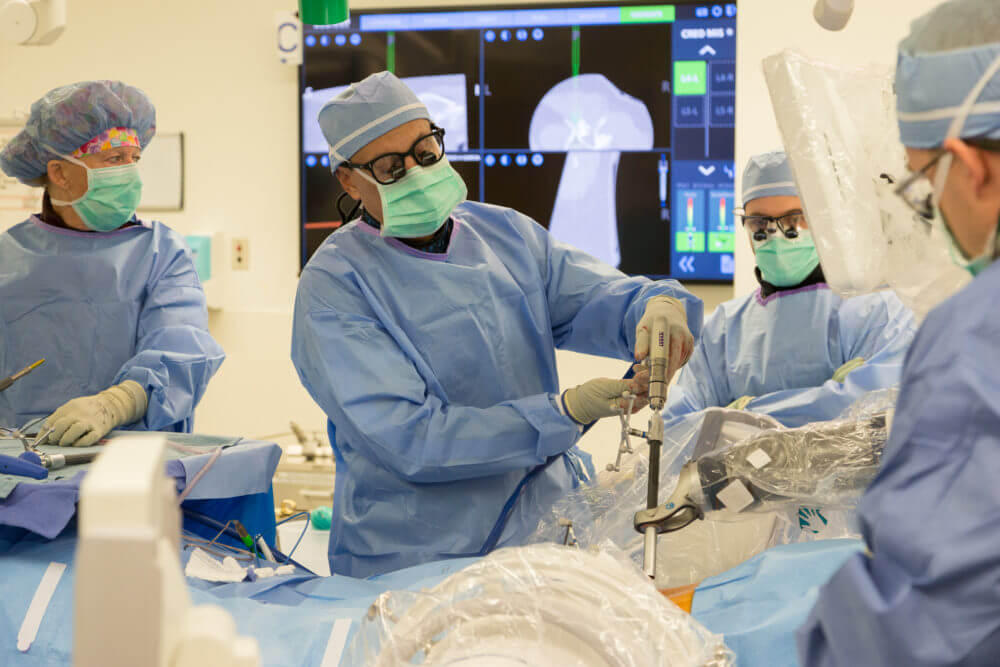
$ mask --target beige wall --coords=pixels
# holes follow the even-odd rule
[[[279,64],[273,50],[274,11],[295,7],[295,0],[155,0],[70,0],[67,32],[49,48],[0,45],[0,118],[27,109],[32,101],[54,86],[81,79],[118,78],[142,87],[157,105],[159,130],[185,132],[185,210],[156,216],[182,233],[216,232],[250,239],[250,269],[239,273],[217,266],[224,280],[223,310],[211,314],[211,329],[229,355],[198,410],[196,424],[199,431],[253,436],[285,431],[291,419],[310,429],[324,429],[324,417],[301,387],[289,360],[291,311],[298,271],[298,117],[296,69]],[[841,61],[891,60],[894,44],[909,18],[931,0],[872,0],[860,2],[854,26],[842,35],[827,35],[811,25],[811,0],[746,0],[741,5],[740,34],[738,161],[778,141],[758,64],[760,58],[784,46],[799,45],[814,54]],[[561,352],[558,358],[563,385],[570,386],[599,375],[621,375],[624,363]],[[594,452],[600,465],[613,458],[617,440],[617,424],[608,421],[587,435],[583,445]],[[706,313],[733,294],[730,287],[710,286],[693,290],[706,300]],[[740,292],[750,288],[750,265],[745,256],[738,266]],[[427,7],[441,2],[414,0],[392,4]],[[390,3],[353,1],[356,8]],[[460,4],[495,4],[488,0],[462,0]]]

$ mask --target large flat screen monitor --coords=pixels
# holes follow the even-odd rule
[[[512,207],[534,218],[556,237],[628,273],[695,281],[730,281],[734,270],[734,141],[736,4],[656,4],[639,0],[618,5],[587,2],[466,7],[452,5],[423,10],[355,10],[346,25],[305,28],[301,78],[301,264],[343,223],[335,203],[342,190],[331,172],[327,145],[315,118],[323,105],[350,84],[380,70],[390,70],[409,84],[444,131],[448,159],[466,181],[470,199]]]

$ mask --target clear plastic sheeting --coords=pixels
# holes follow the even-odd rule
[[[619,472],[601,471],[592,485],[583,486],[561,499],[540,522],[533,541],[566,543],[567,537],[584,547],[610,542],[621,548],[638,566],[643,560],[643,536],[634,529],[633,519],[636,511],[646,507],[648,464],[645,442],[632,442],[640,453],[625,459]],[[791,516],[760,513],[740,514],[719,510],[679,531],[659,535],[656,585],[661,588],[688,585],[722,572],[775,545],[791,541],[796,534]],[[711,408],[670,421],[665,428],[661,460],[660,501],[665,502],[677,485],[680,468],[693,457],[734,446],[748,437],[767,429],[781,427],[778,422],[767,416],[720,408]],[[572,522],[572,535],[565,524]]]
[[[733,664],[733,657],[722,641],[658,592],[625,556],[614,550],[582,550],[553,545],[536,545],[499,550],[424,592],[387,592],[373,602],[349,648],[347,665],[386,667],[402,665],[552,666],[567,667],[601,665],[618,666],[722,667]]]
[[[867,393],[838,419],[788,430],[768,416],[714,407],[670,422],[665,428],[660,483],[660,502],[679,506],[689,502],[700,508],[705,516],[680,530],[660,535],[657,553],[657,585],[662,588],[692,584],[722,572],[771,547],[780,544],[855,536],[853,517],[855,504],[877,469],[887,433],[885,415],[895,406],[896,389]],[[540,523],[533,541],[576,543],[583,547],[610,541],[630,556],[637,565],[642,562],[643,536],[634,530],[634,512],[645,508],[648,462],[643,454],[625,460],[621,472],[600,472],[594,484],[582,487],[564,497]],[[703,479],[701,469],[714,474]]]
[[[892,287],[904,303],[920,318],[967,282],[969,276],[952,264],[947,253],[947,241],[916,215],[892,190],[907,174],[905,154],[899,138],[891,69],[881,66],[842,68],[814,61],[790,50],[764,59],[764,70],[779,127],[828,284],[840,294],[850,296]]]
[[[699,457],[685,466],[679,478],[678,486],[688,485],[687,496],[705,511],[728,509],[735,512],[770,511],[783,504],[817,505],[827,509],[855,507],[859,497],[878,471],[887,435],[887,413],[895,403],[895,391],[880,391],[866,396],[861,404],[853,406],[844,419],[815,423],[794,429],[777,428],[760,431],[736,445],[719,449]]]

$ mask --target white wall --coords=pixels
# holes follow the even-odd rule
[[[229,355],[197,412],[199,431],[254,436],[286,430],[289,419],[311,429],[323,429],[324,417],[301,387],[289,360],[291,309],[298,272],[298,137],[296,68],[279,64],[272,49],[274,10],[294,8],[295,0],[206,1],[202,0],[69,0],[69,25],[64,35],[51,47],[0,46],[0,118],[26,109],[49,88],[80,79],[119,78],[144,88],[157,106],[159,130],[185,132],[185,210],[156,216],[182,233],[218,231],[250,240],[250,263],[247,272],[228,272],[223,311],[210,315],[212,331]],[[854,62],[892,59],[893,47],[910,17],[934,3],[928,0],[861,0],[853,25],[841,35],[826,34],[812,24],[810,0],[745,0],[740,7],[737,163],[752,152],[773,147],[778,140],[758,64],[761,58],[784,46],[801,45],[814,55]],[[564,387],[601,375],[618,376],[624,369],[623,362],[559,353],[559,367]],[[585,437],[584,446],[595,453],[599,465],[613,458],[617,439],[616,422],[608,420]],[[733,294],[729,287],[715,286],[694,289],[706,302],[706,313]],[[739,291],[749,290],[751,264],[737,264]],[[392,1],[414,7],[441,4],[432,0]],[[379,0],[353,1],[354,8],[389,5]],[[461,0],[461,4],[495,4],[490,0]]]

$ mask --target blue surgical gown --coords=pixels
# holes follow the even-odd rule
[[[561,411],[555,347],[631,360],[635,328],[650,297],[669,294],[685,301],[690,328],[697,336],[703,305],[675,282],[631,278],[556,240],[534,221],[510,209],[465,201],[456,208],[451,239],[446,254],[429,254],[384,237],[362,222],[350,223],[330,236],[303,271],[295,305],[292,358],[304,386],[329,417],[337,467],[329,557],[332,572],[362,577],[437,559],[481,554],[491,546],[515,545],[530,536],[545,508],[580,482],[574,446],[582,430]]]
[[[796,289],[775,292],[764,298],[759,291],[721,304],[709,318],[688,364],[682,369],[668,397],[665,415],[667,419],[711,407],[726,406],[741,396],[755,397],[745,409],[771,416],[792,427],[813,421],[833,419],[865,393],[897,384],[906,351],[910,345],[916,326],[912,314],[892,292],[884,291],[843,300],[823,282]],[[851,372],[842,384],[831,379],[838,367],[857,357],[865,358],[865,364]]]
[[[223,350],[208,332],[206,301],[189,252],[181,236],[160,223],[137,223],[109,233],[81,232],[53,226],[34,216],[0,235],[0,378],[42,357],[47,362],[0,394],[0,426],[21,426],[32,419],[47,416],[68,400],[101,391],[125,380],[134,380],[147,390],[148,411],[133,429],[190,431],[194,410],[209,381],[224,359]]]
[[[801,661],[804,666],[908,665],[913,667],[951,665],[983,666],[1000,664],[1000,385],[1000,263],[995,263],[965,288],[932,311],[919,330],[905,363],[896,412],[881,468],[859,504],[862,533],[870,553],[853,556],[822,589],[817,603],[798,637]]]

